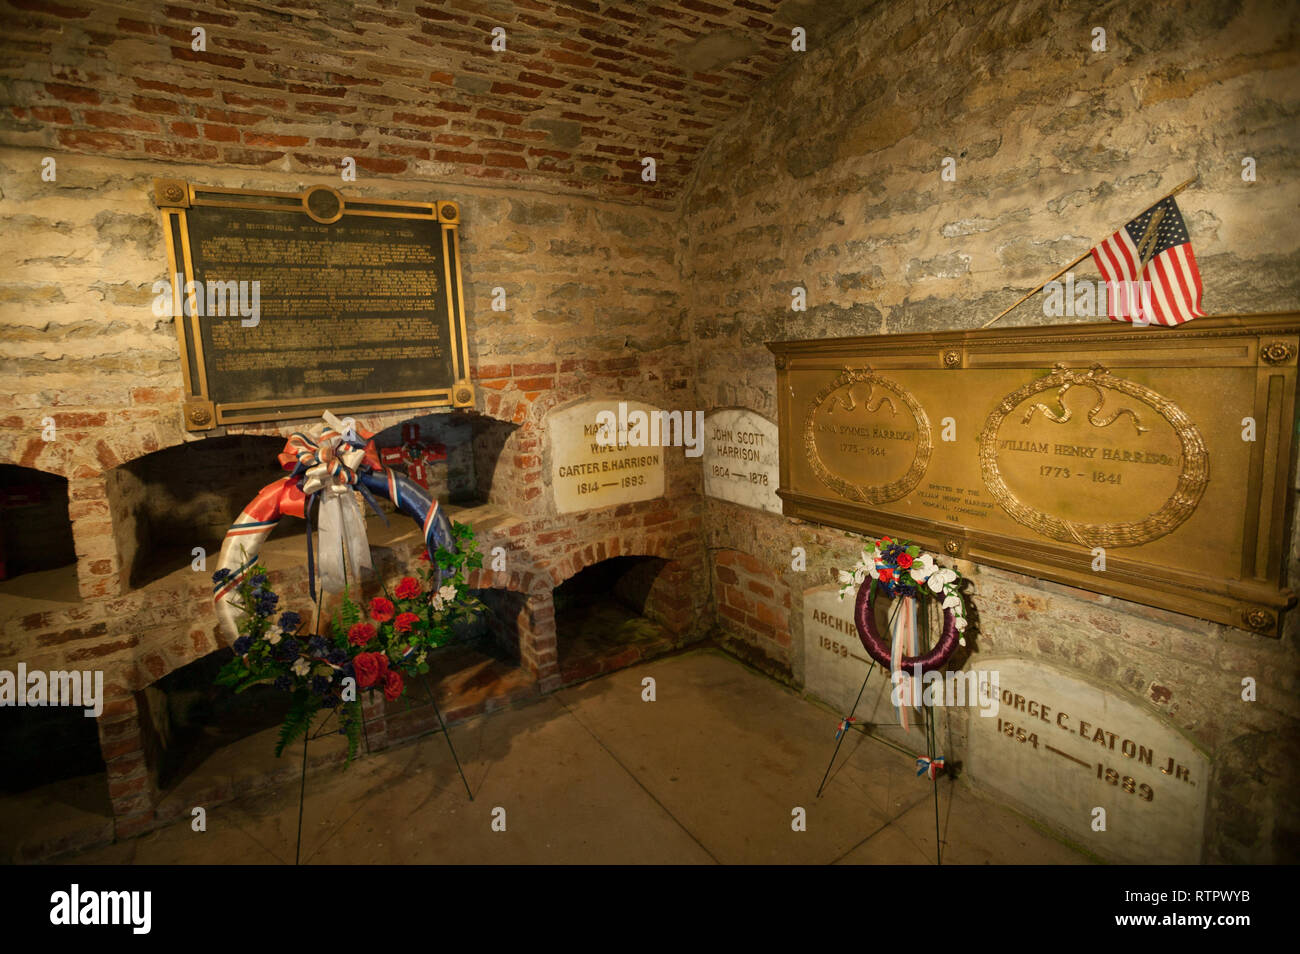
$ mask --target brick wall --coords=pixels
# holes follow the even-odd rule
[[[791,62],[790,26],[778,0],[747,0],[738,4],[669,0],[657,4],[599,3],[594,0],[520,0],[510,3],[438,0],[407,6],[354,4],[337,0],[285,7],[164,4],[134,0],[109,5],[77,1],[6,0],[1,10],[5,72],[3,141],[53,151],[276,169],[317,176],[336,174],[342,157],[353,156],[362,175],[519,184],[671,205],[714,128],[734,112],[763,79]],[[819,15],[804,10],[801,22],[815,33],[845,13],[838,9]],[[656,182],[642,181],[643,155],[659,163]],[[506,30],[506,51],[491,50],[494,28]],[[205,50],[193,50],[195,28],[206,30]]]
[[[1193,4],[1192,9],[988,2],[920,14],[911,5],[883,5],[825,46],[810,51],[803,68],[748,108],[710,144],[684,202],[690,311],[700,395],[710,406],[744,405],[775,418],[775,370],[764,341],[975,328],[1184,179],[1199,173],[1199,184],[1179,197],[1202,270],[1207,314],[1300,309],[1300,235],[1292,225],[1300,191],[1292,116],[1300,103],[1300,55],[1289,40],[1298,26],[1295,7],[1261,2]],[[1205,858],[1211,861],[1293,861],[1299,858],[1296,741],[1300,724],[1300,613],[1292,611],[1279,641],[1023,577],[963,564],[983,623],[976,653],[1005,653],[1060,663],[1095,679],[1174,723],[1211,754],[1215,767]],[[719,615],[779,672],[787,663],[796,682],[802,679],[802,594],[853,563],[859,538],[710,500],[704,517]],[[793,647],[776,645],[753,619],[734,551],[783,583],[794,597],[788,618]],[[1002,319],[1003,326],[1078,321],[1046,317],[1033,301]],[[1243,676],[1259,679],[1259,702],[1247,706],[1239,697]],[[1241,179],[1241,157],[1254,156],[1262,173],[1254,184]],[[1300,537],[1292,537],[1288,579],[1300,580]],[[1089,51],[1093,26],[1107,29],[1109,53]],[[808,311],[791,312],[791,288],[807,288]],[[807,572],[791,571],[791,547],[807,550]],[[956,158],[956,182],[940,180],[941,160]],[[1276,765],[1266,776],[1244,765]]]

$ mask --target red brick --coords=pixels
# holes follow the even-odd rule
[[[142,112],[151,113],[158,113],[179,114],[181,110],[179,104],[171,100],[135,95],[132,98],[132,104],[134,108]]]
[[[31,114],[34,118],[43,122],[61,124],[70,124],[74,121],[71,112],[65,107],[32,107]]]
[[[365,157],[356,157],[357,166],[369,172],[380,174],[397,174],[405,171],[408,166],[407,160]]]
[[[525,159],[519,156],[499,153],[489,153],[484,158],[485,163],[488,167],[501,168],[516,168],[527,169],[527,163]]]
[[[238,129],[232,126],[210,125],[204,125],[202,128],[203,134],[206,139],[224,142],[238,142],[240,139],[240,133]]]
[[[298,147],[308,144],[309,138],[304,136],[289,136],[254,132],[244,133],[243,139],[244,143],[251,146],[271,146]]]
[[[101,102],[99,95],[95,90],[59,83],[45,83],[45,91],[53,97],[65,102],[96,105]]]
[[[455,162],[472,165],[480,165],[484,162],[482,155],[464,153],[447,150],[435,150],[433,157],[435,160],[445,162]]]
[[[499,121],[513,125],[517,125],[523,122],[523,115],[518,113],[508,112],[492,108],[485,108],[478,109],[476,116],[479,118]]]

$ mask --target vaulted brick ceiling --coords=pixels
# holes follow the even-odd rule
[[[466,0],[352,3],[287,0],[166,5],[138,0],[3,0],[4,142],[55,149],[337,174],[343,156],[354,156],[361,174],[515,182],[663,205],[674,204],[708,140],[760,84],[792,64],[791,27],[802,25],[815,45],[867,3],[851,0]],[[643,156],[655,157],[657,182],[642,181]],[[205,29],[206,50],[191,50],[194,27]],[[506,52],[492,50],[493,29],[504,28]]]

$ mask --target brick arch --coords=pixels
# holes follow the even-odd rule
[[[653,542],[643,530],[610,533],[605,539],[592,542],[584,542],[567,549],[551,563],[549,574],[551,586],[558,586],[586,568],[608,559],[623,556],[660,558],[670,564],[684,562],[680,556],[668,550],[666,540]]]

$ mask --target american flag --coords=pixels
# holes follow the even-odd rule
[[[1112,320],[1124,320],[1166,325],[1175,325],[1203,315],[1201,308],[1202,284],[1186,227],[1174,199],[1170,196],[1158,202],[1094,248],[1091,253],[1099,270],[1111,287],[1108,309]],[[1137,283],[1151,282],[1149,307],[1143,308],[1145,301],[1134,296],[1139,306],[1135,309],[1125,308],[1125,295],[1115,293],[1117,282]]]

